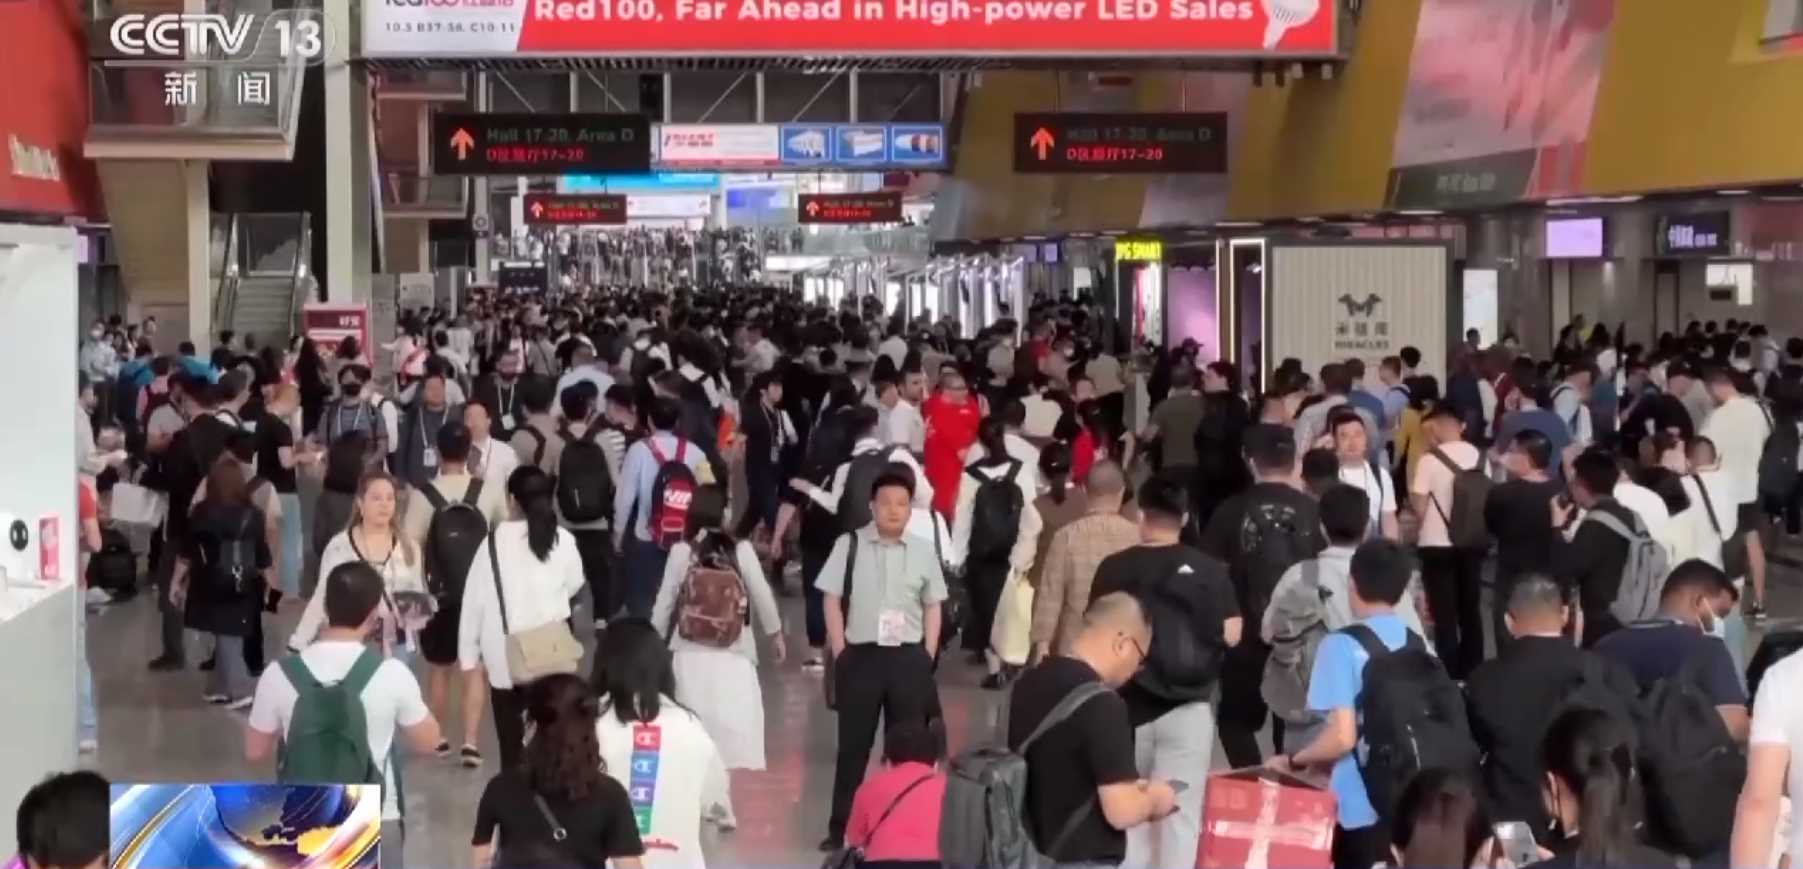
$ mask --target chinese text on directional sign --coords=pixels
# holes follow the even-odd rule
[[[554,174],[566,172],[644,172],[650,168],[652,140],[648,118],[633,114],[439,114],[433,116],[432,133],[433,172],[438,175],[533,174]]]
[[[526,223],[534,225],[624,225],[627,221],[627,197],[622,194],[602,194],[580,195],[527,193],[522,204]]]
[[[1017,173],[1219,173],[1226,172],[1226,115],[1222,113],[1017,113],[1014,126],[1014,168]]]
[[[851,224],[896,223],[902,220],[902,198],[900,192],[883,192],[839,194],[800,194],[797,201],[799,222],[806,224]]]

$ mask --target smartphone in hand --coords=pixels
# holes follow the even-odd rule
[[[1497,845],[1503,857],[1516,867],[1525,867],[1541,859],[1540,851],[1528,824],[1520,821],[1507,821],[1494,824],[1493,831]]]

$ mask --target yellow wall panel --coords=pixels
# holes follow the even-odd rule
[[[1234,219],[1261,218],[1375,210],[1383,204],[1397,117],[1400,110],[1421,0],[1385,0],[1365,5],[1351,59],[1335,81],[1293,81],[1280,89],[1269,83],[1252,91],[1244,113],[1238,159],[1230,171],[1232,181],[1228,212]]]
[[[1596,194],[1723,186],[1803,178],[1803,55],[1767,55],[1757,47],[1766,0],[1714,0],[1701,6],[1692,0],[1619,0],[1593,123],[1584,176],[1585,191]]]

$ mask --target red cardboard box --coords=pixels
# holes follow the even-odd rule
[[[1302,778],[1260,769],[1247,769],[1217,773],[1209,778],[1196,866],[1200,869],[1328,869],[1332,864],[1331,849],[1336,820],[1336,803],[1332,793]]]

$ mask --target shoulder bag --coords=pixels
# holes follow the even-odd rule
[[[498,609],[505,638],[507,666],[515,688],[519,688],[544,676],[558,673],[573,674],[578,670],[583,650],[565,620],[557,619],[515,633],[509,625],[504,591],[501,584],[496,535],[492,530],[489,535],[490,558]]]

